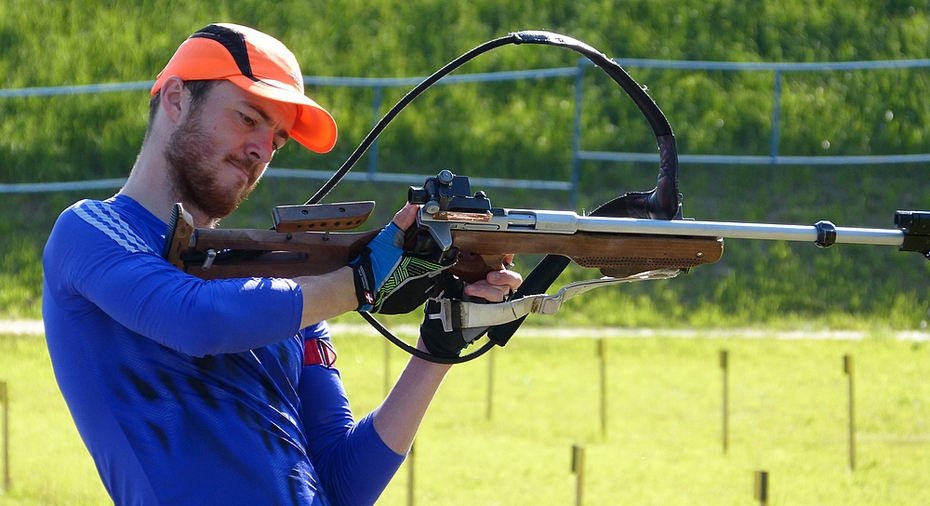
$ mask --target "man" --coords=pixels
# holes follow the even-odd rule
[[[116,504],[289,504],[373,504],[398,468],[448,367],[412,358],[382,405],[358,422],[354,420],[338,373],[325,319],[353,310],[377,310],[366,297],[387,295],[383,286],[404,252],[392,244],[396,236],[415,221],[416,207],[406,206],[353,264],[326,275],[281,279],[238,279],[203,281],[176,270],[160,256],[172,205],[180,201],[199,227],[211,227],[234,209],[254,187],[275,152],[291,137],[312,151],[327,152],[336,141],[336,124],[325,110],[304,95],[300,69],[293,55],[276,39],[249,28],[224,24],[205,27],[184,42],[153,85],[149,123],[142,149],[121,192],[106,201],[80,201],[62,213],[51,234],[43,258],[45,274],[43,308],[48,345],[58,383],[108,491]],[[519,274],[501,270],[466,288],[469,294],[497,302],[521,283]],[[446,337],[425,329],[418,347]]]

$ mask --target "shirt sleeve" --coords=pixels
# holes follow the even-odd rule
[[[372,418],[370,414],[356,424],[338,370],[324,365],[309,365],[303,367],[298,387],[302,410],[302,419],[308,442],[308,452],[330,500],[336,505],[370,505],[375,503],[406,458],[394,452],[386,445],[374,429]],[[327,334],[304,337],[330,339]]]
[[[48,286],[62,303],[71,305],[72,314],[80,318],[80,311],[101,310],[118,323],[165,346],[193,356],[240,352],[274,343],[295,335],[300,324],[303,300],[299,286],[291,280],[258,278],[204,281],[178,270],[162,258],[160,248],[153,247],[152,242],[124,223],[120,223],[118,215],[106,216],[109,221],[96,224],[81,214],[95,211],[76,206],[62,213],[46,245],[43,261]]]

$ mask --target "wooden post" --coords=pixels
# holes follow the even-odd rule
[[[728,350],[720,350],[720,366],[722,370],[722,450],[725,455],[728,449]]]
[[[606,341],[603,337],[598,340],[598,350],[600,362],[600,404],[601,426],[602,436],[606,437],[607,433],[608,420],[607,411],[607,359],[606,361],[607,351]]]
[[[493,399],[494,364],[494,353],[492,349],[487,355],[488,366],[487,379],[486,419],[490,421],[492,419]]]
[[[384,339],[384,395],[387,396],[390,391],[392,383],[390,376],[390,358],[391,344],[388,340]]]
[[[2,438],[2,460],[3,470],[2,489],[5,493],[11,489],[10,465],[9,456],[9,397],[8,395],[7,382],[0,382],[0,407],[2,407],[2,434],[0,434]]]
[[[768,472],[764,471],[755,471],[754,490],[754,498],[760,501],[760,506],[766,506],[768,502],[768,487],[769,483],[768,478]]]
[[[577,475],[576,486],[576,506],[582,506],[583,502],[584,461],[584,447],[576,444],[572,449],[572,472]]]
[[[415,476],[414,465],[415,461],[414,444],[412,444],[407,458],[408,472],[408,500],[407,502],[408,506],[414,506],[414,486]]]
[[[844,371],[847,376],[848,382],[848,416],[849,428],[848,432],[849,444],[849,470],[855,470],[855,436],[854,401],[854,361],[852,356],[848,354],[844,356]]]

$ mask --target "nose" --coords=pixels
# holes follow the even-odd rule
[[[275,152],[274,135],[270,129],[260,129],[260,131],[255,133],[251,137],[246,147],[246,153],[248,157],[256,163],[266,164],[270,162]]]

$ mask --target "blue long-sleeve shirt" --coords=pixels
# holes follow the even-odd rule
[[[374,503],[403,460],[382,442],[368,416],[355,423],[337,370],[323,365],[303,365],[304,342],[313,339],[330,339],[326,323],[299,330],[303,301],[301,288],[291,280],[258,278],[204,281],[177,270],[160,256],[167,225],[128,196],[118,195],[106,201],[83,200],[61,213],[44,251],[43,319],[55,375],[78,429],[95,462],[103,483],[117,505],[186,504],[350,505]]]

